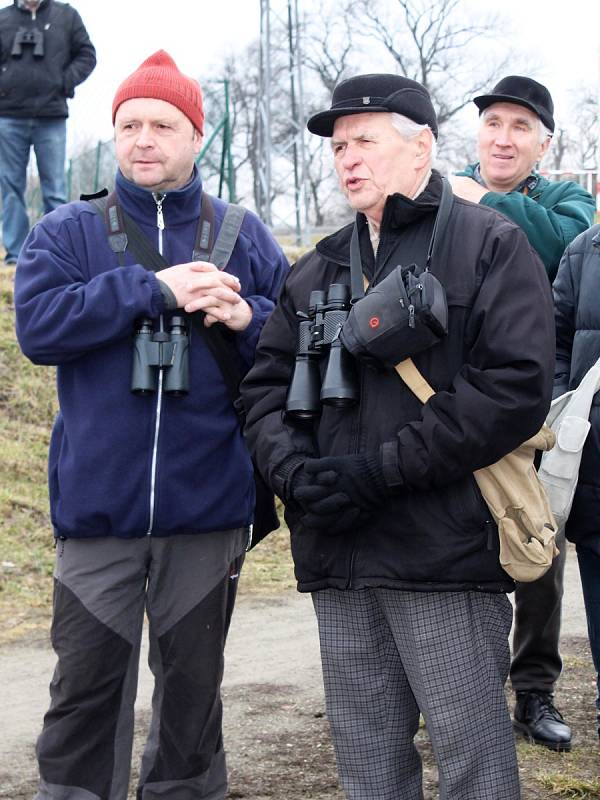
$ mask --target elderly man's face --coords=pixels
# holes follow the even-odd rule
[[[334,156],[335,167],[342,190],[353,208],[364,213],[374,224],[380,225],[386,200],[389,195],[399,193],[411,197],[421,184],[431,156],[430,134],[426,130],[407,142],[392,125],[390,113],[372,112],[340,117],[335,121],[331,145]]]
[[[550,143],[550,139],[540,142],[539,118],[531,111],[517,104],[501,102],[492,105],[482,114],[479,132],[479,154],[481,174],[489,190],[505,193],[512,190],[529,175],[536,164],[546,152]]]
[[[191,177],[196,156],[200,153],[203,138],[194,128],[190,120],[175,106],[162,100],[150,98],[135,98],[122,103],[118,108],[115,120],[115,147],[118,164],[124,176],[138,185],[153,191],[165,191],[183,187]]]

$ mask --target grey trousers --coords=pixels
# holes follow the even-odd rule
[[[50,687],[51,701],[37,745],[41,785],[35,800],[126,800],[128,792],[141,635],[145,609],[149,620],[149,663],[155,679],[150,730],[143,757],[137,799],[222,800],[228,790],[221,729],[222,713],[220,687],[223,671],[223,653],[247,536],[245,529],[210,534],[124,540],[110,537],[60,540],[57,545],[52,642],[59,660]]]
[[[519,800],[520,793],[514,736],[503,690],[509,667],[508,636],[513,612],[506,595],[468,592],[435,593],[369,589],[358,591],[325,590],[312,594],[319,628],[327,710],[341,783],[349,800],[422,800],[422,767],[414,741],[422,712],[438,765],[440,800]]]
[[[563,528],[557,539],[557,545],[560,551],[547,573],[538,580],[531,583],[517,583],[515,591],[515,602],[513,648],[513,657],[510,670],[511,685],[516,692],[535,689],[549,692],[553,692],[555,684],[562,670],[562,662],[559,651],[559,644],[563,590],[563,580],[566,556],[566,542]]]

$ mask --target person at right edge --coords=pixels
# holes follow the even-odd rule
[[[575,181],[549,181],[537,172],[537,166],[550,147],[555,126],[553,101],[547,88],[529,77],[507,75],[489,93],[473,99],[480,112],[478,141],[479,161],[449,179],[456,195],[499,211],[520,226],[544,263],[550,282],[554,279],[563,252],[572,240],[592,224],[595,207],[593,197]],[[516,583],[513,649],[510,677],[516,696],[513,724],[516,732],[533,742],[558,751],[569,751],[571,746],[571,730],[554,704],[554,687],[562,669],[559,642],[566,544],[563,530],[557,541],[560,552],[547,574],[533,583]]]
[[[506,594],[515,584],[499,563],[499,534],[472,473],[500,459],[538,431],[546,417],[553,389],[554,329],[551,293],[543,265],[518,226],[493,210],[448,195],[448,187],[434,166],[438,122],[426,87],[399,75],[369,74],[352,77],[335,86],[330,109],[313,115],[307,125],[312,134],[330,138],[332,155],[341,188],[356,215],[355,221],[322,240],[290,270],[277,305],[261,333],[254,364],[241,386],[248,414],[245,434],[260,472],[284,502],[299,591],[311,593],[318,622],[326,705],[341,784],[348,800],[423,800],[422,764],[414,740],[422,713],[438,767],[440,800],[520,800],[515,740],[504,692],[510,661],[508,640],[513,612]],[[343,330],[310,318],[324,291],[337,308],[351,284],[355,299],[346,320],[366,307],[366,330],[380,328],[391,348],[389,360],[364,361],[333,342],[351,345]],[[413,303],[404,302],[398,282],[409,278],[410,264],[423,282],[439,281],[447,301],[447,334],[406,350],[416,326]],[[332,337],[329,353],[317,364],[324,392],[332,352],[356,370],[356,379],[331,384],[333,404],[311,405],[313,396],[294,396],[292,379],[318,357],[305,342],[320,342],[321,332]],[[409,355],[436,393],[423,404],[392,368]],[[408,312],[405,323],[388,324],[386,299],[391,296],[395,313]],[[354,391],[355,406],[341,402],[350,390]],[[431,247],[430,275],[422,271]],[[363,277],[369,282],[370,290],[361,298]],[[430,243],[436,219],[435,247]]]
[[[600,225],[596,225],[575,239],[565,252],[553,285],[556,331],[556,362],[554,391],[555,397],[577,388],[586,373],[600,357]],[[590,412],[590,428],[585,441],[573,504],[566,525],[566,538],[575,543],[585,605],[590,646],[597,679],[597,730],[600,739],[600,392],[595,395]]]

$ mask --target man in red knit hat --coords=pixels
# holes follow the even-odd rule
[[[102,209],[85,200],[64,205],[41,220],[30,233],[18,261],[15,292],[17,331],[22,350],[35,363],[56,365],[60,410],[52,435],[49,460],[51,514],[57,546],[52,639],[59,661],[50,687],[51,702],[36,749],[41,777],[37,800],[127,800],[137,678],[144,610],[149,618],[149,663],[156,679],[151,726],[140,772],[138,799],[223,800],[227,790],[220,691],[224,645],[244,553],[251,540],[255,500],[254,472],[221,363],[208,346],[219,322],[240,372],[251,366],[259,333],[273,306],[288,263],[270,233],[256,216],[246,211],[226,268],[216,269],[213,247],[231,206],[204,193],[195,161],[202,146],[204,115],[199,83],[181,73],[169,55],[161,50],[146,60],[117,90],[112,107],[118,168],[115,190]]]

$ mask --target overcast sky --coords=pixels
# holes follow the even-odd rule
[[[111,138],[112,133],[110,109],[117,85],[150,54],[163,47],[172,55],[183,72],[202,79],[203,75],[215,75],[214,67],[226,53],[241,51],[246,44],[259,37],[260,0],[115,0],[71,0],[71,4],[79,11],[97,50],[98,64],[92,76],[77,89],[76,96],[70,103],[69,142]],[[558,13],[551,10],[556,4],[544,0],[464,0],[479,9],[499,12],[508,16],[520,33],[519,38],[507,37],[507,43],[523,48],[540,67],[534,77],[546,84],[553,94],[558,115],[568,102],[568,90],[580,83],[592,84],[600,82],[600,3],[596,0],[573,0],[560,4]],[[287,0],[272,0],[271,7],[283,13],[287,7]],[[299,0],[300,13],[315,7],[315,0]]]

